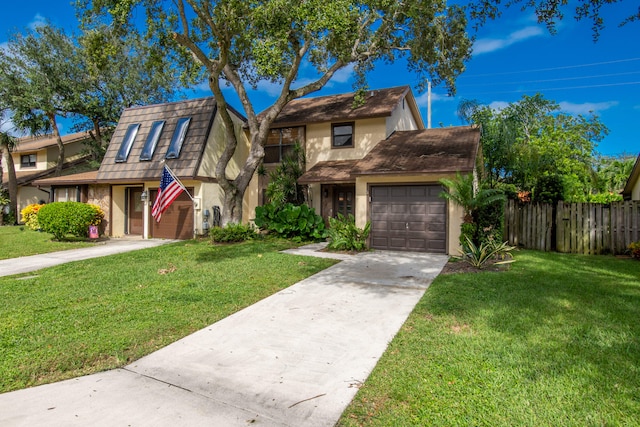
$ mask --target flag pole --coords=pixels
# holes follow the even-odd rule
[[[166,166],[167,170],[174,179],[178,184],[194,203],[195,203],[195,201],[191,194],[188,192],[186,188],[178,178],[172,170],[166,163],[163,159],[164,168]]]

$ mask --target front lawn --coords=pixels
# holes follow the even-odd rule
[[[432,284],[340,421],[339,426],[618,426],[640,425],[640,262],[628,259],[522,251],[515,253],[517,261],[508,272],[494,272],[441,275]]]
[[[75,249],[95,245],[95,243],[86,241],[83,239],[76,239],[61,242],[52,240],[53,236],[48,233],[34,231],[25,226],[0,226],[0,260],[46,253],[71,249]]]
[[[265,240],[234,245],[212,246],[207,242],[189,241],[112,256],[71,263],[23,275],[0,278],[0,297],[3,307],[0,314],[0,393],[122,366],[221,319],[335,263],[331,260],[290,255],[277,252],[292,246],[283,241]]]

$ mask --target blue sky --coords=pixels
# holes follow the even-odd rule
[[[474,99],[497,108],[518,100],[524,95],[544,94],[545,98],[556,101],[566,113],[587,115],[593,110],[611,132],[597,147],[598,152],[609,155],[626,153],[636,155],[640,150],[640,23],[632,23],[620,28],[618,24],[638,6],[628,2],[603,7],[606,27],[597,43],[593,42],[590,21],[577,22],[569,15],[558,26],[556,35],[550,35],[545,26],[537,24],[532,13],[509,8],[498,21],[491,21],[478,31],[469,30],[476,38],[473,57],[468,63],[466,72],[458,79],[456,97],[447,97],[444,87],[434,87],[432,98],[432,123],[434,127],[462,124],[456,114],[456,109],[461,99]],[[2,7],[3,12],[0,16],[0,45],[6,42],[11,31],[19,31],[47,20],[72,32],[77,26],[74,9],[69,0],[31,0],[23,2],[10,2]],[[369,75],[371,89],[416,83],[416,76],[408,72],[401,63],[391,65],[382,65]],[[352,90],[353,76],[350,69],[344,69],[318,95],[347,92]],[[279,88],[265,82],[251,95],[258,111],[268,105]],[[425,122],[427,113],[426,94],[416,92],[414,88]],[[186,95],[196,97],[211,95],[205,88],[191,91]],[[241,104],[230,101],[239,109]]]

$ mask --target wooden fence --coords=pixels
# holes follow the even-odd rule
[[[555,250],[559,252],[589,254],[599,254],[608,253],[623,254],[631,242],[640,241],[640,201],[616,202],[608,205],[588,203],[567,203],[559,202],[556,206],[548,204],[522,204],[509,200],[505,209],[505,236],[511,244],[526,248],[548,251]]]

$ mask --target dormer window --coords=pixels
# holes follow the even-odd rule
[[[156,121],[152,123],[150,131],[144,146],[140,155],[140,161],[148,161],[152,159],[154,153],[160,136],[165,123],[165,121]]]
[[[332,147],[336,148],[349,147],[353,147],[353,143],[354,123],[342,123],[338,124],[332,124]]]
[[[128,127],[122,142],[115,159],[115,162],[126,162],[137,134],[141,124],[132,124],[128,126]]]
[[[174,159],[179,158],[181,150],[191,119],[190,117],[186,117],[178,120],[176,127],[167,152],[165,156],[166,159]]]

